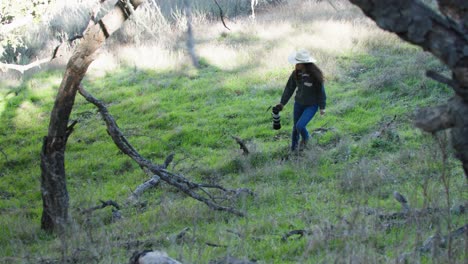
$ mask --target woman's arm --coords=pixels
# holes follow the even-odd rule
[[[293,94],[297,86],[294,75],[295,73],[294,71],[290,76],[286,85],[280,101],[280,104],[284,106],[284,104],[285,106]]]
[[[320,93],[319,102],[320,114],[323,115],[325,114],[326,102],[326,96],[324,84],[322,82],[321,86],[321,90]]]

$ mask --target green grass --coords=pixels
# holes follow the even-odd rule
[[[66,153],[67,184],[70,196],[70,210],[73,221],[72,229],[65,240],[46,234],[39,229],[42,203],[40,193],[40,150],[62,71],[47,71],[24,79],[20,85],[0,84],[0,238],[0,257],[18,257],[20,262],[35,263],[41,258],[58,259],[63,249],[67,255],[78,254],[80,263],[125,263],[135,249],[158,248],[187,263],[204,263],[230,255],[241,258],[258,260],[262,263],[311,263],[350,262],[369,263],[394,262],[402,252],[411,252],[438,229],[447,234],[448,223],[453,229],[466,223],[466,215],[448,217],[442,213],[389,226],[376,218],[375,213],[392,213],[400,210],[400,205],[391,197],[394,190],[406,195],[412,207],[419,209],[425,206],[446,208],[446,201],[441,176],[443,168],[441,153],[434,139],[413,127],[411,118],[415,108],[443,102],[452,95],[448,89],[421,77],[421,70],[426,64],[441,67],[435,60],[408,45],[388,47],[381,43],[368,43],[368,50],[328,56],[336,61],[338,75],[327,77],[328,108],[326,116],[315,116],[308,129],[329,128],[327,132],[313,134],[311,148],[298,156],[288,155],[293,104],[288,104],[282,114],[282,130],[272,130],[271,113],[266,109],[278,102],[291,69],[272,66],[265,69],[252,64],[225,71],[203,60],[203,69],[149,70],[123,66],[99,78],[85,78],[84,85],[89,92],[106,103],[126,137],[143,156],[159,164],[173,151],[176,159],[170,169],[194,181],[216,183],[229,188],[247,187],[257,196],[241,198],[230,204],[246,212],[248,216],[243,218],[212,210],[166,184],[145,193],[141,199],[147,203],[145,209],[129,207],[122,210],[124,220],[112,224],[110,208],[95,212],[89,219],[79,213],[79,209],[98,205],[99,199],[123,202],[147,177],[137,165],[119,151],[113,143],[96,108],[78,96],[70,119],[80,121],[69,140]],[[463,173],[457,161],[451,156],[445,169],[451,181],[450,203],[459,205],[468,199]],[[214,39],[248,47],[262,41],[259,37],[240,32]],[[436,259],[430,254],[411,256],[410,262],[430,263],[448,261],[444,254]],[[462,263],[465,255],[463,241],[455,240],[453,247],[453,262]],[[311,231],[303,238],[292,237],[284,242],[281,236],[296,228]],[[245,140],[252,153],[245,157],[231,136],[237,136]],[[397,116],[383,136],[376,139],[373,135]],[[183,241],[175,241],[174,237],[186,227],[191,228]],[[125,243],[136,241],[154,241],[146,245],[124,247]],[[222,245],[214,248],[206,243]]]

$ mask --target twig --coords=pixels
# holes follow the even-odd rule
[[[73,120],[72,124],[68,126],[66,130],[66,134],[67,138],[69,137],[74,130],[75,125],[79,122],[77,120]]]
[[[226,232],[231,233],[239,237],[240,238],[244,238],[245,236],[239,232],[235,231],[236,230],[227,229]]]
[[[240,149],[242,149],[244,155],[248,155],[250,153],[244,141],[243,140],[236,136],[230,136],[240,145]]]
[[[139,185],[132,193],[127,199],[127,201],[137,201],[141,194],[147,190],[155,187],[160,183],[160,179],[159,177],[155,175],[150,179]]]
[[[401,204],[402,208],[402,212],[405,213],[409,212],[410,208],[407,200],[403,195],[396,191],[394,191],[393,195],[396,200]]]
[[[90,213],[96,210],[102,209],[106,207],[111,206],[118,210],[120,210],[120,206],[114,201],[112,200],[104,201],[100,200],[101,204],[102,205],[95,206],[81,211],[82,214],[85,214]]]
[[[231,30],[229,27],[228,28],[224,20],[223,12],[221,7],[217,1],[218,0],[214,0],[214,1],[218,7],[220,12],[220,17],[223,24],[226,29]]]
[[[213,247],[218,247],[227,248],[227,245],[222,245],[209,242],[205,242],[206,245]]]
[[[289,232],[282,236],[281,240],[284,242],[288,240],[288,238],[294,235],[299,235],[298,239],[299,238],[301,238],[305,235],[309,233],[308,231],[304,230],[293,230]]]
[[[36,67],[40,67],[41,65],[51,61],[57,58],[57,53],[59,49],[65,42],[62,42],[54,48],[51,57],[42,59],[38,59],[34,62],[25,65],[11,64],[4,63],[0,62],[0,70],[5,72],[7,70],[15,70],[21,73],[22,74],[28,70]],[[74,40],[84,37],[81,35],[77,35],[66,41],[71,44]]]
[[[163,167],[165,169],[167,169],[170,164],[171,162],[172,164],[173,159],[175,154],[173,153],[171,153],[171,154],[167,156],[164,162]]]
[[[311,133],[316,134],[326,132],[335,130],[335,128],[329,128],[321,127],[319,128],[313,129],[311,132]]]
[[[180,240],[184,238],[187,233],[190,229],[189,227],[186,227],[178,233],[175,238],[176,240]]]
[[[231,207],[222,206],[212,199],[210,195],[207,196],[202,194],[207,191],[203,188],[214,188],[220,190],[225,190],[225,196],[232,192],[220,186],[214,185],[199,184],[190,181],[186,178],[184,176],[167,171],[163,166],[154,164],[140,155],[127,140],[118,127],[113,117],[109,113],[106,107],[102,102],[95,98],[90,94],[80,85],[78,88],[79,93],[89,102],[95,105],[99,111],[106,124],[109,134],[116,145],[123,153],[127,155],[140,165],[141,168],[149,171],[160,178],[160,179],[182,191],[187,195],[206,204],[210,209],[221,211],[225,211],[240,216],[246,216],[243,212]],[[198,193],[197,191],[201,191],[202,193]]]

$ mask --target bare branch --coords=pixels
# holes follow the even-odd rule
[[[171,154],[167,156],[164,162],[163,168],[166,169],[167,169],[170,164],[171,163],[172,163],[175,154],[173,153],[171,153]]]
[[[294,235],[299,235],[299,238],[301,238],[305,235],[309,233],[307,230],[293,230],[289,232],[284,235],[283,235],[281,240],[284,242],[285,242],[289,239],[288,238]]]
[[[228,28],[224,20],[224,18],[223,11],[221,7],[217,1],[218,0],[214,0],[214,1],[218,7],[220,12],[220,17],[223,24],[226,29],[230,30],[229,26]]]
[[[24,74],[24,72],[32,68],[38,67],[39,66],[50,61],[50,58],[46,58],[46,59],[37,60],[34,62],[26,65],[8,64],[0,62],[0,71],[1,69],[4,73],[5,72],[10,69],[11,70],[15,70],[21,73],[22,74]]]
[[[101,204],[102,205],[95,206],[81,211],[82,214],[85,214],[93,212],[93,211],[105,208],[109,206],[111,206],[118,210],[120,210],[120,207],[115,201],[111,200],[104,201],[100,200]]]
[[[405,213],[409,212],[410,208],[408,204],[408,202],[405,196],[396,191],[394,191],[393,195],[396,201],[397,201],[401,204],[402,208],[402,211]]]
[[[63,42],[61,43],[55,47],[50,58],[46,58],[39,60],[38,58],[36,61],[26,65],[10,64],[0,62],[0,69],[2,72],[6,72],[8,70],[15,70],[21,73],[22,74],[28,70],[36,67],[40,67],[41,65],[49,62],[57,58],[57,54],[60,47],[65,43]],[[68,40],[68,43],[72,43],[74,40],[79,39],[83,37],[82,35],[77,35]]]
[[[230,136],[240,145],[240,149],[242,149],[244,155],[248,155],[250,153],[244,141],[243,140],[236,136]]]
[[[163,166],[154,164],[140,155],[126,139],[118,127],[113,117],[109,113],[104,104],[90,94],[80,85],[78,88],[81,95],[89,102],[95,105],[98,109],[106,124],[109,134],[114,142],[121,151],[130,157],[143,168],[145,168],[165,182],[175,187],[191,197],[206,204],[210,209],[221,211],[225,211],[240,216],[245,216],[244,213],[234,208],[222,206],[214,201],[213,196],[207,192],[206,188],[221,190],[227,195],[236,191],[227,190],[220,186],[194,183],[184,177],[184,176],[167,171]],[[196,192],[201,190],[202,194]]]
[[[137,201],[137,200],[141,195],[143,193],[147,190],[156,187],[160,182],[160,178],[157,176],[155,176],[150,179],[146,181],[142,184],[137,187],[127,199],[127,201]]]
[[[426,71],[426,76],[438,82],[446,85],[453,88],[459,87],[458,86],[455,81],[440,74],[433,70],[430,70]]]

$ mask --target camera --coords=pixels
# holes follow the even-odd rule
[[[273,127],[273,129],[277,130],[281,129],[280,116],[280,108],[279,110],[276,106],[272,108]]]

